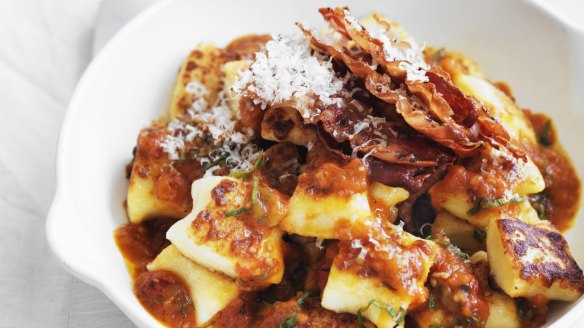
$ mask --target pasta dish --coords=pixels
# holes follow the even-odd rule
[[[561,145],[550,117],[519,107],[508,84],[488,80],[473,61],[461,53],[417,43],[401,25],[375,13],[358,20],[344,7],[319,9],[328,27],[316,30],[298,22],[294,34],[241,36],[222,48],[206,43],[198,45],[188,56],[180,69],[168,110],[139,133],[132,162],[126,167],[129,184],[125,205],[130,222],[116,229],[115,239],[128,265],[136,298],[152,316],[167,327],[536,327],[544,325],[549,302],[577,300],[584,291],[584,277],[562,233],[570,227],[579,207],[580,181]]]

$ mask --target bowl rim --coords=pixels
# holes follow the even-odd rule
[[[159,0],[146,8],[128,22],[108,41],[91,61],[82,74],[73,92],[67,107],[60,127],[56,155],[56,185],[55,192],[50,208],[46,217],[45,231],[48,247],[54,259],[67,271],[75,277],[97,288],[102,292],[135,324],[157,327],[164,327],[144,310],[136,314],[131,305],[120,292],[98,276],[92,274],[88,268],[79,265],[69,258],[59,247],[57,239],[59,235],[58,224],[60,217],[69,210],[67,206],[68,196],[64,181],[67,174],[64,168],[66,142],[69,138],[74,115],[78,110],[80,102],[85,92],[87,82],[102,65],[107,58],[109,53],[135,29],[146,21],[174,3],[183,0]],[[524,4],[536,10],[564,28],[567,35],[578,37],[584,48],[584,25],[579,25],[563,16],[542,1],[532,0],[519,0]],[[576,301],[575,306],[551,324],[545,325],[551,327],[567,327],[579,320],[584,323],[584,312],[579,310],[584,309],[584,302]]]
[[[79,104],[85,91],[87,82],[102,65],[109,53],[137,27],[178,0],[159,0],[146,8],[129,21],[118,31],[106,43],[88,65],[81,76],[73,92],[68,104],[60,127],[56,155],[56,184],[55,193],[45,223],[45,231],[48,247],[53,258],[67,271],[75,277],[88,284],[97,288],[109,298],[132,322],[141,326],[164,327],[143,309],[143,313],[135,313],[131,310],[131,306],[117,290],[94,274],[87,268],[79,265],[69,259],[66,253],[62,252],[58,245],[58,225],[60,214],[67,211],[67,191],[63,180],[67,174],[64,168],[66,140],[68,139],[73,121],[73,114],[78,111]]]

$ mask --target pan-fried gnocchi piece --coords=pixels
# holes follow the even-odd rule
[[[524,222],[537,225],[541,221],[536,211],[526,199],[517,203],[511,203],[500,206],[497,206],[480,211],[469,218],[469,222],[479,225],[481,227],[486,228],[492,220],[495,220],[504,217],[512,217]]]
[[[345,229],[372,218],[372,214],[368,198],[368,192],[366,184],[366,169],[359,160],[354,160],[343,166],[331,163],[326,163],[314,170],[310,170],[300,175],[298,184],[289,202],[289,214],[280,223],[280,227],[287,232],[324,239],[338,239]],[[343,188],[349,184],[354,189]],[[346,181],[347,184],[343,185],[342,181]]]
[[[171,100],[169,113],[170,119],[179,118],[188,118],[188,110],[195,104],[203,109],[212,104],[217,100],[217,96],[222,87],[223,74],[222,69],[223,64],[232,59],[226,52],[212,44],[199,44],[189,55],[181,67],[174,89]]]
[[[391,187],[378,182],[372,182],[369,187],[369,191],[370,204],[373,205],[373,211],[376,216],[380,216],[388,220],[393,223],[396,221],[398,212],[397,204],[408,199],[409,195],[408,191],[402,188],[396,187]]]
[[[420,311],[419,313],[415,313],[413,317],[418,327],[424,328],[445,327],[452,323],[452,317],[444,310],[440,308],[435,308],[430,311]]]
[[[517,306],[512,298],[504,294],[497,292],[492,292],[485,296],[485,300],[488,304],[489,308],[489,316],[483,327],[486,328],[517,328],[522,327],[518,312]],[[452,325],[452,316],[450,315],[444,310],[440,308],[436,308],[429,311],[423,311],[414,315],[414,319],[419,327],[425,328],[444,327],[448,327]]]
[[[530,159],[526,162],[514,158],[505,152],[486,146],[476,164],[481,166],[478,171],[470,171],[459,166],[451,167],[444,179],[432,186],[429,191],[434,207],[440,209],[445,209],[457,217],[468,220],[472,223],[481,226],[485,226],[489,223],[481,217],[475,215],[487,208],[479,202],[484,201],[494,206],[486,206],[490,208],[509,203],[513,203],[523,200],[526,195],[541,192],[546,186],[538,167]],[[496,199],[482,199],[472,196],[489,189],[497,191]],[[491,196],[494,192],[489,192],[487,196]]]
[[[290,210],[289,214],[280,224],[281,228],[287,232],[324,239],[334,239],[339,238],[339,225],[346,224],[349,226],[366,218],[370,217],[371,213],[366,192],[358,193],[347,197],[343,197],[333,194],[316,199],[305,190],[297,187],[293,195],[290,200]]]
[[[539,295],[543,295],[549,300],[573,301],[580,297],[584,291],[584,279],[582,271],[574,260],[564,237],[549,225],[536,226],[517,220],[503,218],[490,222],[487,232],[487,248],[491,270],[498,284],[505,293],[512,297],[529,297]]]
[[[322,307],[337,312],[346,312],[361,315],[371,321],[378,327],[393,327],[397,325],[403,328],[406,311],[410,305],[423,303],[427,296],[424,285],[434,260],[433,243],[413,236],[397,227],[388,224],[377,223],[365,225],[370,229],[367,237],[361,238],[356,238],[351,241],[341,241],[340,250],[334,260],[322,298]],[[404,257],[410,260],[403,261]]]
[[[223,309],[240,294],[240,289],[234,281],[221,274],[209,270],[185,257],[172,244],[161,252],[148,266],[148,270],[152,271],[157,270],[165,270],[173,272],[177,275],[185,282],[189,289],[196,315],[196,322],[198,326],[204,326],[209,323],[216,314]]]
[[[281,241],[282,231],[278,228],[271,228],[264,225],[254,223],[259,219],[250,214],[251,208],[249,203],[251,199],[249,187],[239,180],[226,177],[209,177],[197,180],[192,184],[193,209],[191,213],[183,219],[174,224],[167,232],[167,238],[188,258],[208,268],[238,279],[245,283],[251,283],[264,286],[280,282],[284,269],[284,265]]]
[[[360,222],[371,220],[373,216],[379,216],[393,223],[397,217],[397,210],[396,205],[409,197],[409,193],[402,188],[388,186],[374,182],[362,190],[350,193],[327,192],[320,194],[312,184],[299,183],[290,200],[289,206],[290,210],[288,216],[283,219],[280,225],[286,232],[325,239],[339,239],[343,231],[343,227],[348,228]],[[364,172],[365,168],[358,161],[349,164],[343,168],[337,168],[346,173],[355,169],[359,172]],[[319,175],[308,171],[299,181],[305,180],[308,175]]]
[[[364,278],[354,273],[341,270],[334,266],[331,269],[327,284],[322,297],[322,306],[327,309],[337,312],[353,313],[354,314],[360,313],[363,317],[368,319],[379,328],[392,328],[397,325],[403,328],[403,318],[405,315],[405,310],[409,305],[408,300],[400,298],[395,292],[384,286],[383,282],[378,278]],[[390,312],[389,308],[391,308],[395,315]],[[398,323],[395,319],[402,319]],[[399,313],[400,317],[396,317]]]
[[[485,248],[484,241],[486,234],[484,230],[471,224],[467,221],[455,217],[449,213],[444,211],[438,213],[433,224],[432,229],[433,232],[443,232],[453,244],[466,251],[477,251]]]
[[[167,134],[166,126],[155,124],[150,127],[142,130],[138,138],[136,153],[129,182],[127,198],[127,213],[131,222],[136,223],[155,217],[171,217],[180,218],[189,213],[192,205],[190,194],[190,187],[193,180],[203,175],[203,170],[197,161],[171,161],[163,151],[161,145]]]
[[[458,198],[453,197],[445,202],[443,208],[448,210],[449,213],[453,213],[455,217],[464,219],[474,226],[484,229],[486,229],[490,221],[504,217],[513,217],[528,223],[534,224],[540,221],[537,213],[528,201],[522,198],[514,199],[506,203],[500,205],[482,209],[475,213],[469,214],[477,205],[470,206],[471,202],[470,197],[466,199],[462,197]],[[436,195],[434,191],[433,195]],[[490,205],[496,205],[495,203]]]
[[[485,296],[485,298],[489,305],[489,315],[488,319],[485,323],[485,328],[518,328],[522,326],[518,312],[517,306],[512,298],[502,293],[495,292]]]

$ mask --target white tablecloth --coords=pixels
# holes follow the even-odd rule
[[[104,296],[96,289],[74,278],[60,267],[51,256],[46,244],[45,233],[45,217],[51,202],[55,186],[55,153],[59,128],[67,103],[78,79],[91,58],[95,40],[98,48],[120,26],[146,4],[155,0],[0,0],[0,327],[133,327],[127,318]],[[584,26],[584,4],[578,0],[538,0],[576,22]],[[99,33],[93,37],[98,19],[100,23]],[[100,13],[100,5],[103,1],[106,8]]]

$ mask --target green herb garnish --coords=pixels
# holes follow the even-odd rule
[[[547,147],[551,146],[551,138],[550,134],[551,130],[551,120],[548,120],[544,126],[544,128],[541,135],[539,137],[539,143],[544,146]]]
[[[263,152],[261,152],[255,162],[253,167],[249,170],[231,170],[229,174],[229,177],[231,177],[243,180],[244,179],[252,173],[263,166],[264,162],[264,156]]]
[[[247,208],[238,208],[240,209],[233,210],[226,213],[226,217],[230,217],[239,215],[245,213],[247,213],[246,214],[251,212],[251,209]]]
[[[520,320],[524,321],[526,318],[526,312],[524,308],[523,307],[519,307],[518,311],[518,315],[520,319]]]
[[[370,306],[374,306],[381,310],[385,311],[392,316],[396,323],[400,324],[399,323],[405,320],[405,316],[406,310],[401,306],[397,312],[395,308],[389,305],[385,305],[374,299],[369,302],[367,306],[358,310],[357,315],[359,326],[360,328],[364,327],[363,322],[362,316],[362,312],[367,311]]]
[[[297,321],[296,315],[292,315],[294,316],[289,317],[283,321],[278,325],[278,328],[291,328],[295,326],[297,324],[298,320]]]
[[[547,195],[546,190],[534,195],[530,195],[529,198],[530,203],[532,206],[536,211],[540,220],[546,220],[548,219],[547,206],[545,205],[549,203],[549,199]]]
[[[435,308],[435,302],[433,294],[430,294],[429,296],[428,303],[428,307],[430,310],[434,310]]]
[[[468,328],[473,327],[477,324],[479,328],[483,328],[484,326],[484,322],[476,317],[474,316],[472,317],[466,317],[466,323]]]
[[[209,169],[214,166],[219,165],[221,165],[220,166],[225,164],[227,157],[225,156],[223,157],[221,157],[211,162],[207,163],[204,167],[205,169]]]
[[[469,259],[469,255],[460,250],[457,246],[453,245],[447,237],[443,238],[438,238],[429,236],[427,239],[433,241],[442,246],[447,248],[448,249],[456,255],[464,260],[468,260]]]
[[[484,243],[486,239],[486,235],[487,237],[486,231],[479,229],[475,229],[473,233],[474,238],[480,243]]]
[[[365,328],[362,315],[361,311],[359,310],[357,313],[357,317],[359,328]]]
[[[304,293],[297,301],[298,306],[302,307],[307,298],[312,297],[310,296],[316,295],[316,292],[314,291],[305,291]]]
[[[509,204],[520,203],[524,201],[524,199],[520,197],[513,197],[515,198],[507,199],[503,198],[492,200],[487,200],[483,198],[478,198],[473,208],[466,213],[471,216],[476,214],[482,210]]]

